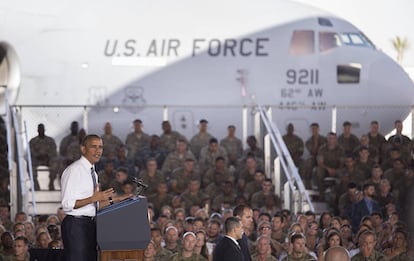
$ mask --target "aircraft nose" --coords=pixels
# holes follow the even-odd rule
[[[413,81],[402,67],[386,55],[381,55],[381,58],[372,63],[369,69],[368,80],[369,78],[368,86],[374,94],[379,95],[376,97],[382,97],[383,102],[385,104],[396,106],[411,106],[414,101],[414,85]],[[380,105],[382,102],[378,101]]]

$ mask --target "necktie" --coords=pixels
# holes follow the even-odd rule
[[[91,174],[93,182],[93,192],[95,192],[97,184],[97,182],[94,169],[95,168],[91,167]],[[98,203],[96,202],[94,204],[96,212],[98,209]]]
[[[371,200],[367,200],[366,202],[369,213],[370,215],[372,213],[373,209],[373,204]]]

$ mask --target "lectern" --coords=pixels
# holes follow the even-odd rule
[[[148,210],[147,199],[144,197],[135,197],[112,205],[103,209],[98,212],[96,221],[97,227],[97,240],[100,251],[100,261],[110,261],[114,260],[121,261],[127,260],[129,261],[142,260],[144,250],[147,246],[151,238],[148,216]]]

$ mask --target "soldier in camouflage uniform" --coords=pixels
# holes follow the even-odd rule
[[[221,192],[216,196],[212,197],[213,199],[211,207],[211,209],[217,212],[221,212],[223,204],[227,204],[231,207],[234,207],[235,205],[236,194],[235,194],[233,182],[232,182],[228,180],[222,183],[221,188]]]
[[[344,156],[344,167],[339,170],[338,175],[339,173],[338,178],[343,175],[347,175],[349,177],[349,181],[353,182],[357,184],[362,185],[363,183],[367,178],[362,170],[356,167],[354,156],[349,154]],[[346,191],[340,191],[341,194],[345,192]],[[341,189],[345,189],[345,186],[344,188]]]
[[[183,167],[178,168],[174,170],[171,176],[170,184],[171,188],[171,191],[176,194],[180,194],[184,192],[188,187],[190,180],[195,179],[199,179],[200,181],[200,176],[198,171],[195,168],[195,163],[194,159],[190,158],[189,158],[185,160],[184,165]]]
[[[117,154],[117,151],[123,144],[120,138],[115,135],[113,135],[112,131],[112,127],[110,123],[106,121],[104,128],[104,133],[101,137],[103,142],[103,156],[107,158],[110,153],[114,156],[118,155]]]
[[[226,175],[223,175],[223,173],[218,171],[215,171],[213,174],[212,180],[210,182],[206,183],[206,186],[203,191],[205,193],[211,198],[213,198],[217,195],[221,193],[221,187],[224,181],[232,181],[231,177]],[[218,163],[224,165],[224,161],[220,161],[223,163]]]
[[[349,121],[345,121],[343,124],[343,132],[338,138],[338,143],[344,150],[345,154],[353,153],[353,152],[360,144],[358,137],[353,134],[352,133],[352,125]]]
[[[357,159],[355,163],[355,166],[358,170],[362,172],[365,177],[365,179],[368,179],[370,177],[372,168],[376,163],[373,159],[370,158],[370,153],[368,148],[366,147],[361,147],[359,150]]]
[[[379,131],[379,125],[378,121],[371,121],[370,131],[367,135],[369,139],[369,146],[375,148],[378,152],[378,162],[381,163],[385,154],[385,150],[384,149],[387,142],[385,138]]]
[[[137,165],[139,169],[144,169],[146,163],[149,158],[153,158],[156,159],[159,170],[162,166],[168,154],[168,152],[161,148],[160,144],[160,140],[159,136],[155,135],[152,135],[151,138],[149,146],[146,146],[142,148],[135,159],[136,165]]]
[[[380,154],[378,149],[374,146],[371,146],[369,142],[369,138],[368,135],[364,134],[360,136],[360,145],[356,147],[356,148],[353,153],[356,158],[358,158],[362,148],[366,148],[367,150],[369,155],[368,156],[370,161],[373,161],[374,163],[378,163],[380,158]]]
[[[392,247],[390,248],[385,249],[383,253],[387,256],[388,260],[393,261],[405,261],[414,260],[414,257],[412,251],[408,252],[409,250],[409,241],[408,234],[404,229],[395,227],[393,232],[392,239]]]
[[[220,145],[226,150],[228,157],[228,165],[236,167],[238,162],[238,159],[242,157],[243,152],[243,148],[242,141],[238,138],[235,135],[235,133],[236,129],[234,125],[229,125],[228,128],[228,136],[224,138],[220,141]]]
[[[246,184],[246,187],[244,191],[244,196],[246,199],[250,201],[254,193],[261,191],[262,187],[262,184],[265,178],[265,174],[263,170],[257,169],[254,175],[254,180]]]
[[[396,134],[389,137],[388,142],[392,147],[396,147],[400,149],[402,159],[407,165],[411,165],[412,144],[412,143],[411,139],[407,136],[402,134],[403,126],[403,124],[401,120],[396,120],[394,124],[395,126]]]
[[[165,233],[164,236],[164,240],[166,244],[164,248],[168,250],[174,254],[180,252],[182,248],[181,241],[179,237],[179,233],[177,228],[174,226],[173,221],[168,221],[166,225]]]
[[[224,158],[220,156],[215,159],[215,164],[213,168],[208,169],[202,177],[202,187],[205,188],[210,184],[214,182],[215,178],[215,176],[219,176],[222,177],[222,181],[227,180],[234,182],[234,177],[227,167],[226,166],[226,162]]]
[[[301,233],[293,233],[290,238],[290,242],[292,246],[292,252],[290,253],[281,260],[283,261],[316,261],[317,259],[308,253],[307,254],[306,245],[306,240],[305,236]]]
[[[264,179],[261,185],[261,190],[253,194],[251,198],[251,207],[254,208],[260,209],[261,208],[265,205],[266,196],[270,195],[273,193],[272,188],[272,180],[269,178],[265,178],[267,179]]]
[[[128,180],[128,171],[126,168],[122,167],[116,169],[115,180],[114,180],[110,183],[109,187],[113,188],[116,194],[121,195],[123,194],[123,189],[122,189],[124,182]]]
[[[209,197],[204,193],[200,191],[200,182],[198,179],[194,179],[190,181],[190,182],[188,190],[182,194],[182,199],[184,200],[185,204],[185,208],[188,213],[190,208],[190,207],[194,205],[202,206]]]
[[[287,232],[286,228],[289,221],[287,219],[281,212],[274,214],[271,222],[272,230],[271,234],[272,242],[276,240],[279,244],[279,246],[282,246],[286,241],[287,236]],[[280,252],[285,248],[281,247],[277,249]]]
[[[134,131],[128,134],[126,139],[125,144],[127,151],[127,155],[128,159],[134,160],[141,149],[150,144],[150,136],[144,132],[143,133],[142,126],[142,122],[140,119],[136,119],[133,123],[134,127]]]
[[[170,251],[162,247],[161,244],[162,240],[163,240],[160,228],[151,228],[151,238],[152,240],[155,244],[155,248],[156,252],[155,259],[157,261],[170,261],[170,258],[172,254]]]
[[[107,160],[109,161],[105,161],[104,165],[104,169],[98,171],[98,177],[100,188],[102,191],[110,188],[110,185],[114,183],[116,179],[116,172],[115,170],[113,161]]]
[[[80,143],[81,145],[82,141],[86,135],[86,132],[84,128],[81,128],[79,131],[78,135],[78,139],[77,143],[76,141],[71,142],[67,148],[67,162],[71,163],[79,159],[81,156]],[[98,166],[97,169],[99,169]]]
[[[208,145],[210,140],[214,137],[209,133],[207,131],[208,125],[208,121],[204,119],[201,119],[199,123],[199,133],[198,133],[191,138],[190,143],[190,148],[198,161],[200,159],[200,155],[202,148]]]
[[[294,163],[298,168],[301,163],[302,159],[301,158],[304,152],[304,143],[302,139],[298,136],[294,134],[294,128],[293,124],[289,123],[286,130],[287,130],[287,134],[286,134],[282,137],[294,162]]]
[[[159,184],[158,182],[157,192],[148,196],[148,201],[153,204],[155,214],[155,218],[158,218],[160,211],[163,206],[170,205],[173,198],[168,192],[168,187],[166,183],[164,182],[160,182]]]
[[[133,161],[127,158],[126,153],[125,145],[121,145],[117,150],[117,152],[116,156],[114,160],[114,166],[117,170],[119,167],[123,167],[127,169],[128,171],[128,175],[136,177],[137,175],[136,167]]]
[[[255,136],[252,135],[247,138],[247,141],[246,141],[249,147],[243,152],[243,157],[246,158],[248,154],[252,154],[251,153],[256,157],[262,159],[264,159],[264,153],[262,149],[257,146],[257,140]]]
[[[403,160],[400,158],[396,158],[398,159],[394,159],[393,166],[393,167],[385,171],[383,175],[384,177],[385,178],[389,180],[392,187],[395,188],[396,183],[402,179],[403,179],[405,172],[405,166]]]
[[[178,142],[177,149],[169,154],[164,162],[164,163],[161,170],[165,177],[169,178],[174,170],[178,168],[183,167],[184,161],[189,158],[195,160],[195,158],[192,152],[188,150],[187,149],[187,144],[185,140],[181,139]]]
[[[256,159],[254,156],[250,156],[246,158],[246,163],[244,167],[242,168],[238,174],[238,188],[240,192],[244,192],[245,187],[247,183],[254,180],[254,175],[256,171],[257,167],[258,168]]]
[[[209,168],[214,167],[216,158],[221,157],[225,160],[225,165],[227,162],[227,155],[226,151],[222,147],[218,145],[218,140],[214,138],[210,138],[209,145],[202,148],[200,155],[199,163],[200,169],[201,174],[203,175]]]
[[[317,184],[319,189],[320,197],[323,201],[325,194],[324,196],[325,189],[324,178],[329,177],[338,177],[338,170],[342,167],[344,159],[344,152],[343,148],[338,145],[337,140],[336,133],[330,132],[327,137],[327,144],[323,145],[319,150],[317,158],[318,164],[316,171]]]
[[[276,260],[278,259],[271,255],[271,241],[270,237],[261,235],[257,238],[256,243],[256,251],[252,256],[252,261],[278,261]]]
[[[312,123],[310,126],[311,131],[312,135],[306,142],[305,145],[310,155],[309,158],[304,161],[301,167],[299,172],[301,176],[304,181],[306,188],[310,189],[311,187],[311,179],[313,170],[317,165],[317,155],[319,150],[322,145],[326,144],[326,138],[323,136],[319,134],[319,124],[317,123]]]
[[[33,173],[34,183],[34,190],[40,190],[39,184],[37,178],[37,167],[41,165],[48,166],[49,168],[49,190],[54,190],[53,182],[57,175],[59,160],[58,162],[57,149],[56,144],[53,138],[45,135],[45,129],[44,124],[38,124],[38,135],[30,140],[29,144],[31,156]]]
[[[380,252],[375,250],[376,242],[376,236],[375,232],[370,231],[366,229],[359,237],[359,246],[360,252],[351,258],[351,261],[384,261],[388,259]]]
[[[178,132],[177,131],[173,131],[171,125],[169,121],[163,121],[162,124],[163,133],[160,137],[160,147],[169,153],[175,151],[177,145],[179,140],[184,140],[186,144],[188,143],[186,138]]]
[[[29,243],[28,239],[24,236],[17,236],[15,240],[14,241],[14,254],[8,258],[4,258],[4,260],[17,261],[30,261]]]
[[[196,244],[196,239],[197,241],[196,235],[192,232],[187,232],[183,235],[183,239],[182,248],[180,252],[174,254],[171,258],[172,261],[207,261],[207,259],[201,255],[193,252]]]
[[[63,165],[62,167],[65,168],[74,161],[77,160],[76,155],[80,155],[80,146],[79,129],[79,125],[77,121],[73,121],[71,124],[70,129],[71,133],[63,138],[61,142],[60,141],[59,151]]]
[[[144,195],[149,195],[153,194],[157,192],[158,185],[161,183],[165,183],[166,181],[165,177],[157,168],[157,163],[155,159],[149,159],[146,165],[146,169],[141,171],[138,178],[142,179],[143,183],[148,185],[148,186],[144,191]]]

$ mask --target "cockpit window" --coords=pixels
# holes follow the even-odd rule
[[[308,30],[296,30],[298,31],[294,31],[292,36],[290,45],[289,54],[294,55],[305,55],[314,53],[315,48],[314,44],[315,40],[315,35],[314,31]]]
[[[357,33],[353,32],[351,33],[341,33],[340,37],[344,45],[355,46],[366,47],[375,49],[375,47],[371,41],[363,34],[360,32]]]
[[[319,32],[319,50],[322,52],[335,48],[341,45],[341,41],[337,33],[331,32]]]
[[[355,63],[349,63],[351,64],[346,64],[338,65],[337,68],[337,83],[340,84],[358,84],[360,81],[361,64]]]

